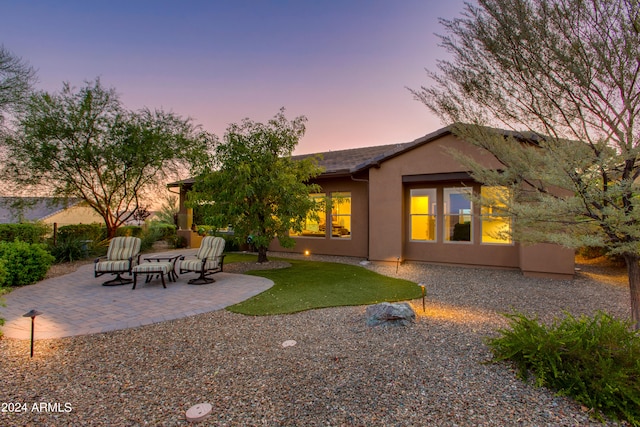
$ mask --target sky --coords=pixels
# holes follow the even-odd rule
[[[438,18],[454,19],[463,12],[464,0],[270,0],[178,0],[174,1],[152,0],[66,1],[0,0],[0,43],[35,68],[38,76],[37,89],[59,92],[64,81],[77,88],[99,77],[104,87],[115,88],[127,109],[160,108],[190,118],[205,129],[221,137],[230,123],[238,123],[246,117],[259,122],[268,121],[283,106],[289,119],[302,115],[307,116],[307,131],[294,153],[302,154],[411,141],[445,126],[423,104],[415,100],[408,89],[430,84],[425,69],[436,70],[436,61],[447,56],[436,35],[444,33]]]

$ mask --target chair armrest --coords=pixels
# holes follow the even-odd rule
[[[99,262],[99,261],[107,258],[106,256],[103,256],[95,258],[94,263],[95,264]]]

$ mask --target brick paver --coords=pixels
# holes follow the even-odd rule
[[[180,275],[177,282],[167,282],[167,289],[163,288],[159,277],[146,284],[141,276],[135,291],[128,285],[109,287],[100,285],[111,277],[107,274],[95,279],[92,264],[83,266],[73,273],[45,280],[29,286],[17,288],[4,297],[7,306],[0,308],[0,316],[6,320],[2,330],[6,338],[30,339],[31,319],[21,316],[33,308],[42,313],[35,320],[35,340],[104,332],[140,326],[222,309],[258,294],[271,287],[273,283],[265,278],[221,272],[214,275],[216,282],[204,285],[189,285],[186,280],[195,277],[193,272]],[[186,254],[192,251],[182,251]]]

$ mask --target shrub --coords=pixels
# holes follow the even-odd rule
[[[7,276],[6,279],[6,285],[11,286],[18,286],[27,285],[43,279],[55,258],[40,244],[28,243],[17,240],[14,242],[0,242],[0,257],[4,262]]]
[[[141,236],[143,232],[143,228],[140,226],[130,225],[126,225],[128,226],[123,226],[118,228],[116,231],[116,236],[128,236],[139,237]]]
[[[0,224],[0,241],[12,242],[16,240],[31,243],[41,243],[44,241],[45,237],[50,231],[50,227],[43,223],[22,223],[18,224]]]
[[[531,372],[535,377],[535,384],[553,389],[564,395],[570,396],[587,407],[595,409],[599,418],[601,413],[614,418],[622,418],[634,425],[640,425],[640,334],[631,330],[631,323],[617,320],[599,311],[592,319],[584,316],[577,319],[568,314],[561,322],[556,320],[550,328],[539,323],[537,318],[531,319],[520,313],[506,315],[510,320],[510,329],[499,329],[500,336],[486,341],[493,351],[495,361],[509,360],[515,363],[519,377],[526,379]]]
[[[175,238],[176,234],[177,227],[175,225],[156,221],[151,221],[148,227],[148,230],[155,230],[154,233],[158,236],[158,240],[167,240],[169,241]]]
[[[79,224],[62,226],[58,228],[58,233],[57,238],[61,240],[68,239],[91,240],[98,242],[106,239],[106,227],[101,224],[93,223],[95,224]]]

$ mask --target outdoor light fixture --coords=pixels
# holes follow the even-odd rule
[[[396,274],[398,273],[398,269],[400,262],[400,257],[397,257],[396,264]]]
[[[33,357],[34,343],[34,329],[35,317],[43,313],[41,313],[34,309],[33,309],[23,315],[23,317],[30,317],[31,319],[31,340],[30,351],[30,355],[31,359]]]
[[[426,289],[426,285],[424,283],[420,283],[417,285],[419,285],[422,291],[422,298],[423,314],[426,310],[425,305]]]
[[[310,255],[310,251],[309,250],[305,250],[304,253],[305,256],[309,256]]]

